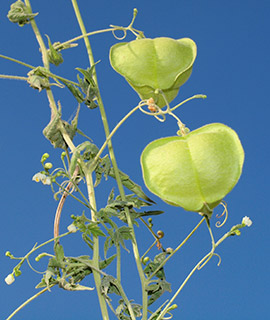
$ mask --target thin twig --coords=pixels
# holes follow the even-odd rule
[[[58,237],[59,233],[59,227],[61,214],[63,207],[65,201],[69,193],[69,192],[73,185],[79,171],[79,166],[76,166],[76,167],[71,180],[68,184],[60,200],[55,214],[54,225],[54,238]]]

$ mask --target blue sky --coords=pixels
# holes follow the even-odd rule
[[[95,3],[91,1],[78,1],[88,31],[106,28],[111,24],[118,25],[129,25],[134,6],[139,12],[135,24],[136,28],[144,31],[147,38],[166,36],[177,39],[189,36],[197,43],[198,53],[190,79],[181,89],[176,99],[177,103],[197,93],[207,94],[206,100],[195,100],[183,106],[176,113],[191,130],[212,122],[222,122],[237,131],[245,150],[245,162],[242,176],[238,184],[225,199],[228,205],[229,215],[227,223],[220,229],[214,228],[215,216],[212,223],[215,239],[219,238],[234,225],[241,222],[243,216],[249,216],[253,222],[252,228],[244,228],[241,236],[228,238],[217,250],[223,260],[219,268],[215,258],[205,267],[194,275],[177,299],[178,309],[174,311],[174,319],[196,320],[213,319],[226,320],[232,317],[239,319],[267,319],[269,312],[269,217],[267,201],[269,194],[269,65],[269,23],[270,1],[199,1],[191,0],[149,1],[100,0]],[[41,276],[34,273],[25,265],[22,269],[23,273],[10,287],[5,284],[4,279],[12,270],[15,262],[4,256],[8,249],[16,256],[23,256],[36,242],[40,243],[52,237],[54,213],[57,205],[48,187],[31,181],[33,174],[40,170],[40,157],[45,152],[49,153],[56,168],[60,164],[59,157],[61,151],[54,149],[41,133],[50,116],[46,94],[32,89],[23,81],[0,80],[0,99],[2,114],[0,133],[1,196],[0,275],[1,319],[5,319],[21,303],[37,292],[34,288]],[[113,141],[119,167],[138,183],[143,186],[143,182],[139,160],[141,152],[150,141],[162,137],[174,135],[177,129],[174,121],[170,118],[163,124],[138,112],[122,126]],[[139,102],[138,96],[122,78],[109,65],[108,53],[111,46],[118,42],[110,33],[92,37],[91,41],[96,61],[101,60],[97,67],[100,88],[111,128],[133,107]],[[54,287],[51,293],[46,293],[22,310],[14,319],[82,319],[100,319],[95,292],[72,293]],[[0,22],[0,53],[36,66],[42,63],[35,38],[29,24],[22,28],[9,22],[6,16],[12,1],[6,1],[1,5]],[[32,1],[33,12],[39,12],[37,22],[43,36],[48,33],[52,41],[65,41],[80,34],[70,1]],[[166,212],[154,219],[154,231],[161,229],[165,232],[164,247],[176,247],[199,221],[198,214],[167,205],[143,187],[145,192],[158,204],[153,208]],[[166,277],[175,291],[195,264],[207,253],[211,245],[207,229],[204,225],[181,251],[166,266]],[[69,79],[76,79],[76,67],[86,68],[89,63],[81,40],[79,46],[63,53],[65,63],[52,71]],[[90,111],[83,105],[78,126],[100,146],[104,142],[104,136],[98,110]],[[139,300],[138,280],[131,254],[124,253],[123,282],[129,297]],[[78,104],[67,90],[54,88],[55,97],[63,105],[63,116],[67,121],[74,113]],[[63,240],[67,255],[90,254],[78,235]],[[25,76],[29,70],[12,62],[0,59],[0,74]],[[64,208],[60,231],[64,232],[71,222],[70,214],[81,214],[81,209],[69,199]],[[113,184],[109,181],[96,188],[98,207],[104,206],[109,191]],[[152,240],[144,226],[136,228],[141,253]],[[33,260],[33,267],[42,271],[45,267],[44,263],[37,264]],[[164,294],[163,300],[170,298],[169,294]],[[133,39],[129,34],[128,41]]]

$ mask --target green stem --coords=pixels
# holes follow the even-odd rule
[[[56,284],[54,284],[47,287],[40,291],[36,294],[31,297],[22,304],[7,318],[6,319],[6,320],[10,320],[15,315],[24,307],[32,301],[38,297],[45,292],[49,290],[51,290],[49,289],[55,285]]]
[[[82,169],[85,175],[88,193],[89,201],[91,205],[94,210],[91,210],[91,216],[93,222],[97,221],[96,212],[96,202],[93,182],[92,177],[92,173],[88,170],[86,166],[84,165]],[[94,270],[93,269],[93,274],[97,291],[98,296],[102,315],[104,320],[109,320],[108,312],[106,302],[100,290],[101,284],[101,278],[99,273]],[[99,239],[96,235],[93,238],[94,243],[93,246],[93,259],[92,259],[94,267],[99,268]]]
[[[148,253],[154,246],[156,244],[158,240],[156,239],[145,252],[141,257],[141,261],[143,261],[144,258]]]
[[[56,79],[60,80],[61,81],[65,84],[65,82],[67,82],[74,85],[75,86],[79,87],[79,84],[73,81],[57,75],[50,72],[49,72],[46,74],[50,77],[55,80]]]
[[[73,43],[74,42],[78,40],[82,39],[86,36],[90,36],[107,32],[111,32],[118,29],[114,28],[109,28],[107,29],[98,30],[90,32],[89,32],[84,35],[81,35],[64,42],[60,43],[60,44],[55,46],[55,48],[56,50],[64,45]]]
[[[44,42],[39,30],[35,21],[35,19],[31,19],[30,21],[32,28],[34,32],[39,45],[42,53],[42,60],[45,68],[49,70],[49,62],[48,58],[47,49]],[[31,14],[32,12],[32,10],[30,0],[25,0],[25,4],[28,8],[30,12]]]
[[[0,74],[0,78],[4,79],[19,80],[27,81],[29,79],[26,77],[18,76],[6,75]]]
[[[201,259],[195,266],[191,271],[184,281],[178,289],[173,296],[169,301],[161,313],[156,320],[160,320],[164,319],[164,317],[167,312],[167,311],[176,298],[179,294],[188,281],[195,272],[201,265],[212,253],[212,251],[211,251]]]
[[[94,167],[96,163],[104,150],[108,144],[112,143],[110,142],[112,137],[120,127],[135,111],[139,109],[139,106],[136,106],[126,115],[121,119],[111,132],[110,132],[105,141],[99,150],[99,151],[95,157],[94,162],[93,160],[93,165]]]
[[[223,236],[216,242],[215,241],[210,227],[208,218],[204,217],[201,222],[202,222],[205,218],[207,222],[207,226],[210,234],[212,244],[212,248],[210,252],[205,255],[195,266],[188,275],[184,281],[178,289],[174,295],[167,304],[163,311],[162,312],[156,320],[162,320],[166,313],[168,309],[181,291],[191,277],[195,272],[197,270],[199,270],[203,268],[210,260],[215,254],[214,252],[217,247],[227,238],[231,235],[231,232],[228,232]],[[220,258],[218,255],[217,256]]]
[[[127,306],[130,314],[131,320],[136,320],[136,318],[134,314],[134,312],[130,303],[130,302],[127,297],[122,287],[121,282],[120,283],[117,279],[115,282],[115,284],[117,287],[120,293],[120,294]]]
[[[118,243],[116,244],[117,258],[117,280],[120,284],[121,282],[121,251],[120,244]]]
[[[101,279],[100,274],[94,271],[93,272],[94,278],[97,290],[103,320],[108,320],[109,318],[106,302],[100,291]],[[94,209],[96,209],[96,202],[94,194],[94,190],[92,178],[92,173],[83,166],[82,168],[84,172],[86,180],[88,191],[89,201]],[[86,32],[80,13],[77,2],[76,0],[71,0],[77,20],[81,29],[83,36],[84,34],[84,40],[86,44],[88,42],[85,40],[89,38],[85,37]],[[93,254],[93,262],[94,266],[99,267],[99,241],[98,237],[94,237]],[[91,51],[90,42],[89,45],[86,45],[88,56],[92,53]],[[91,212],[93,221],[96,221],[96,214],[92,209]],[[95,70],[94,73],[95,75]]]
[[[127,219],[128,225],[131,231],[133,240],[132,241],[133,251],[139,275],[142,286],[143,306],[143,316],[142,320],[147,320],[147,292],[145,289],[146,283],[141,262],[136,239],[133,224],[130,215],[129,210],[126,206],[125,212]],[[72,0],[72,2],[77,19],[82,33],[89,58],[90,66],[94,66],[95,63],[89,39],[86,35],[87,34],[76,0]],[[108,145],[109,152],[112,164],[114,170],[119,191],[121,197],[124,202],[126,200],[124,189],[115,157],[114,152],[112,145],[111,140],[109,140]],[[97,99],[102,120],[106,138],[110,135],[110,132],[104,106],[100,94],[97,77],[96,73],[94,68],[93,76],[98,92]]]
[[[15,62],[31,69],[32,69],[36,68],[33,66],[28,64],[16,59],[3,55],[0,54],[0,58],[1,58],[12,61],[13,62]]]
[[[82,170],[84,171],[86,179],[89,199],[90,203],[94,210],[91,210],[92,218],[95,219],[95,212],[96,206],[94,190],[92,176],[90,172],[82,162]],[[43,63],[45,68],[49,71],[49,62],[48,57],[47,50],[34,19],[31,19],[31,23],[33,30],[35,34],[41,50]],[[95,281],[102,312],[103,318],[105,320],[109,319],[107,309],[106,303],[104,298],[100,292],[100,285],[101,281],[100,274],[95,271],[93,271]],[[51,113],[52,118],[58,112],[56,104],[51,90],[47,88],[47,94],[51,109],[52,115]],[[75,150],[75,146],[67,133],[64,127],[62,122],[60,122],[60,129],[64,139],[69,147],[71,151]],[[94,259],[93,263],[98,269],[99,265],[99,247],[98,238],[94,236]],[[25,0],[25,3],[32,13],[31,5],[29,0]]]
[[[25,256],[21,258],[17,258],[13,257],[10,259],[16,259],[16,260],[20,259],[21,261],[12,269],[14,270],[20,268],[23,263],[28,259],[29,259],[30,255],[39,249],[46,245],[63,237],[67,235],[71,234],[71,232],[67,232],[63,234],[56,237],[57,238],[52,238],[48,240],[37,246],[37,242],[33,247]]]
[[[38,42],[42,55],[42,59],[44,67],[49,71],[49,65],[50,67],[48,56],[47,49],[44,42],[37,25],[35,21],[35,19],[31,19],[30,22],[34,33]],[[57,114],[57,107],[51,89],[46,89],[47,95],[51,109],[52,113],[52,116]],[[29,0],[25,0],[25,4],[28,8],[30,13],[32,13],[32,11],[31,4]]]
[[[193,95],[192,97],[186,99],[174,107],[169,109],[171,110],[169,111],[173,111],[175,110],[187,102],[194,99],[203,99],[207,98],[207,96],[202,94],[195,94],[197,95]]]

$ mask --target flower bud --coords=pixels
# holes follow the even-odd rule
[[[170,310],[173,310],[179,307],[178,306],[177,304],[173,304],[170,308]]]
[[[173,253],[174,249],[173,251],[173,248],[169,247],[167,248],[166,249],[166,253],[169,254]]]
[[[158,230],[160,231],[157,231],[158,238],[160,239],[164,237],[164,232],[162,230]]]
[[[143,262],[142,260],[143,264],[145,264],[149,261],[149,257],[144,257]]]
[[[49,154],[48,153],[44,153],[41,158],[41,162],[43,163],[45,161],[49,158]]]
[[[53,164],[49,162],[48,162],[44,164],[44,168],[47,170],[51,169],[53,166]]]
[[[6,251],[5,256],[9,257],[13,256],[12,255],[10,251]]]
[[[37,260],[37,262],[42,258],[48,255],[46,254],[48,253],[42,253],[38,255],[35,259],[36,262]]]

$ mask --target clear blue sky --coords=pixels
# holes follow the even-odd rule
[[[180,101],[196,93],[204,93],[209,97],[205,100],[195,100],[177,110],[177,115],[192,130],[208,123],[217,122],[225,123],[237,131],[244,147],[246,157],[242,176],[236,187],[225,199],[228,204],[229,216],[227,223],[222,229],[213,228],[216,240],[234,225],[241,222],[243,216],[249,216],[253,221],[252,227],[244,229],[240,237],[231,237],[217,249],[223,261],[219,267],[215,258],[192,278],[177,299],[178,309],[174,311],[174,319],[196,320],[265,319],[269,318],[269,210],[267,202],[269,197],[269,59],[269,27],[270,4],[268,0],[254,1],[178,0],[160,1],[101,0],[97,1],[78,1],[88,31],[106,28],[110,25],[127,25],[130,21],[134,6],[140,11],[134,25],[151,38],[162,36],[175,38],[190,37],[198,44],[198,54],[191,77],[181,89],[176,101]],[[0,318],[4,319],[23,301],[37,292],[34,288],[41,278],[25,265],[22,269],[23,273],[10,287],[5,284],[4,279],[12,270],[14,262],[3,255],[8,249],[16,256],[24,255],[36,242],[41,243],[52,236],[54,214],[57,204],[48,187],[31,182],[32,175],[40,170],[39,159],[44,152],[50,153],[52,162],[59,166],[59,150],[54,150],[41,133],[49,120],[50,114],[45,92],[38,93],[21,81],[0,80],[0,101],[2,113],[0,130],[1,204],[0,263]],[[125,123],[113,140],[119,166],[134,180],[143,185],[139,160],[141,151],[152,140],[160,137],[174,135],[176,130],[175,122],[169,118],[164,125],[139,113]],[[110,46],[117,42],[110,33],[91,38],[95,59],[101,61],[97,68],[100,87],[109,119],[111,129],[139,101],[138,96],[129,86],[109,65],[108,54]],[[41,319],[74,320],[100,319],[95,292],[72,293],[54,287],[51,293],[47,293],[23,309],[14,319]],[[42,34],[48,34],[53,42],[67,40],[80,34],[70,1],[60,0],[32,1],[33,11],[40,13],[36,19]],[[1,4],[0,21],[0,54],[7,55],[37,66],[42,63],[35,38],[29,25],[22,28],[9,22],[6,16],[12,1],[5,1]],[[164,210],[164,214],[154,219],[154,230],[162,229],[165,233],[164,247],[176,247],[180,242],[198,222],[200,218],[197,214],[167,205],[143,188],[157,202],[155,209]],[[167,281],[172,282],[174,291],[200,258],[210,249],[211,243],[205,225],[166,267]],[[78,47],[63,53],[65,63],[52,71],[70,79],[76,79],[75,67],[86,68],[88,60],[81,40]],[[104,139],[98,110],[90,111],[83,105],[79,125],[100,147]],[[129,297],[138,300],[139,295],[137,274],[132,262],[132,254],[123,253],[126,261],[123,268],[124,282]],[[63,105],[65,119],[69,119],[78,105],[68,91],[56,87],[53,94]],[[64,240],[67,255],[90,254],[78,235]],[[25,75],[30,70],[14,63],[0,59],[0,74]],[[81,209],[68,200],[63,211],[61,233],[71,223],[70,214],[81,214]],[[151,236],[144,227],[136,228],[141,252],[151,240]],[[100,185],[97,189],[98,206],[102,207],[112,184],[108,181],[103,192]],[[33,262],[33,267],[42,271],[46,265]],[[167,293],[162,299],[170,298]]]

